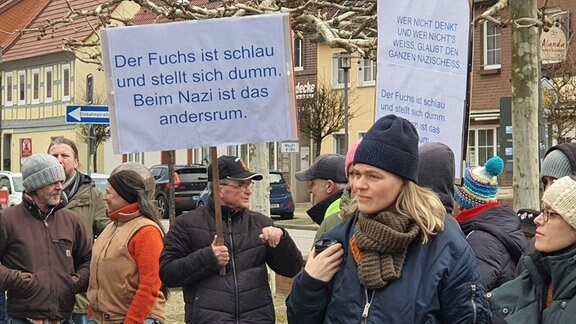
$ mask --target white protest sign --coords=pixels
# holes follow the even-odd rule
[[[214,19],[105,29],[101,31],[103,59],[111,121],[113,145],[116,153],[140,152],[261,142],[293,140],[298,137],[291,48],[291,34],[289,16],[285,14],[272,14],[247,17]]]
[[[407,1],[385,0],[378,3],[378,63],[376,111],[376,119],[389,114],[394,114],[410,120],[418,131],[421,145],[428,142],[441,142],[449,146],[455,153],[456,165],[455,178],[460,179],[462,172],[461,168],[464,126],[470,19],[469,1],[461,0],[419,0]]]

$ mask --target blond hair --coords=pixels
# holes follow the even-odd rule
[[[420,228],[423,235],[423,245],[429,241],[429,236],[434,235],[443,230],[445,224],[446,210],[438,196],[435,192],[428,188],[420,187],[411,181],[405,181],[402,189],[396,201],[395,207],[400,214],[412,218]]]

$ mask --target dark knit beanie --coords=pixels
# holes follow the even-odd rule
[[[113,188],[126,202],[130,203],[134,203],[138,201],[138,192],[131,190],[126,182],[126,178],[125,174],[129,173],[136,173],[135,177],[140,179],[140,175],[135,172],[136,171],[130,170],[122,170],[111,175],[108,179],[109,183]]]
[[[359,163],[367,164],[392,173],[416,183],[418,180],[418,145],[419,139],[418,134],[414,126],[406,119],[392,115],[387,115],[377,120],[363,138],[356,151],[354,158],[354,164]]]

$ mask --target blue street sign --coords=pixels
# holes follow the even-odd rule
[[[77,105],[67,105],[66,123],[87,124],[110,124],[110,119],[108,106]]]

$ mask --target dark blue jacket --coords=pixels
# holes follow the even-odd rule
[[[490,312],[483,294],[484,290],[479,279],[476,260],[472,251],[455,221],[448,217],[444,231],[432,236],[427,244],[423,245],[420,236],[411,243],[401,277],[397,280],[390,282],[388,286],[376,290],[365,322],[362,316],[367,300],[366,295],[370,300],[373,290],[367,290],[360,284],[357,273],[357,265],[349,249],[349,240],[352,236],[356,220],[341,224],[327,233],[326,237],[334,238],[343,243],[345,253],[343,263],[330,284],[324,283],[311,277],[304,271],[295,278],[292,290],[286,302],[289,323],[423,323],[467,323],[490,323]]]
[[[474,252],[478,262],[480,277],[485,288],[489,291],[516,277],[516,266],[522,254],[527,241],[520,227],[520,220],[512,208],[501,206],[498,202],[494,202],[461,212],[456,218],[459,222],[461,228]],[[469,216],[467,220],[462,220],[460,216]]]

